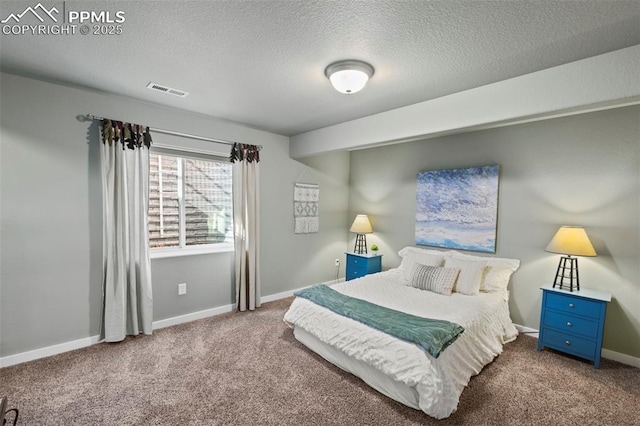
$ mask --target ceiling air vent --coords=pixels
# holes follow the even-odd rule
[[[172,88],[165,86],[156,83],[150,82],[146,87],[152,90],[155,90],[161,92],[170,94],[181,97],[185,97],[190,93],[188,92],[177,89]]]

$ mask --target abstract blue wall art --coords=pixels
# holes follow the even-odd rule
[[[499,165],[478,167],[419,172],[417,176],[416,245],[422,245],[494,253],[496,244],[499,171]]]

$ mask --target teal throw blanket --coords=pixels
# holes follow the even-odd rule
[[[400,339],[416,344],[436,358],[464,332],[464,328],[457,324],[444,320],[432,319],[420,317],[384,307],[359,299],[347,296],[336,291],[323,284],[312,287],[295,292],[293,295],[307,299],[340,315],[347,317]]]

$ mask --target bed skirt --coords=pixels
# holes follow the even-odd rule
[[[407,406],[419,410],[419,396],[416,389],[405,384],[394,380],[380,371],[370,366],[363,362],[348,356],[343,352],[322,342],[300,327],[294,327],[294,335],[297,340],[329,362],[337,366],[343,370],[360,378],[371,387],[390,398]]]

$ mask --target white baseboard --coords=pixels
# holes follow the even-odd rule
[[[100,342],[99,336],[96,335],[46,347],[4,357],[0,357],[0,368],[35,360],[86,347],[96,344]],[[223,306],[156,321],[152,323],[153,330],[161,329],[167,327],[222,314],[231,312],[235,309],[235,304],[232,304]],[[261,297],[261,303],[273,301],[292,296],[294,292],[308,287],[302,287],[302,288],[279,293],[272,295]]]
[[[234,311],[235,305],[233,304],[223,306],[200,311],[178,316],[156,321],[153,322],[152,326],[154,330],[160,329],[197,320],[230,312]]]
[[[640,368],[640,358],[635,357],[610,350],[603,348],[601,352],[601,357],[635,367]],[[526,334],[536,338],[540,337],[539,336],[539,330],[523,326],[518,324],[514,324],[518,330],[522,334]]]
[[[261,303],[264,303],[281,299],[293,296],[295,292],[296,292],[312,286],[306,286],[300,288],[279,293],[273,295],[265,296],[261,297]],[[344,277],[339,279],[333,280],[325,282],[322,284],[330,285],[345,281]]]
[[[0,368],[35,360],[82,348],[96,344],[100,341],[99,336],[92,336],[71,341],[21,353],[0,358]]]
[[[640,358],[631,356],[629,355],[620,353],[603,348],[601,354],[602,357],[608,359],[638,368],[640,368]]]
[[[526,334],[536,338],[538,338],[539,332],[539,330],[523,326],[518,324],[514,324],[516,328],[520,334]]]
[[[308,287],[309,286],[304,287],[279,293],[271,295],[266,296],[262,296],[260,299],[261,303],[265,303],[293,296],[294,292],[301,290]]]

